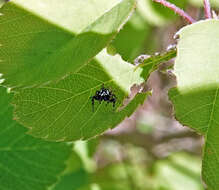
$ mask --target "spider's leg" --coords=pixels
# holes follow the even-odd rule
[[[114,94],[113,93],[113,91],[111,87],[109,87],[110,93]]]
[[[116,100],[115,97],[112,101],[113,103],[113,107],[115,111]]]
[[[102,83],[101,87],[102,91],[104,88],[105,90],[104,83]]]
[[[92,110],[94,113],[94,99],[95,101],[94,97],[90,97],[92,98]]]

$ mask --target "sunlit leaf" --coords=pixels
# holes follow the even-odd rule
[[[68,141],[80,139],[86,139],[102,133],[106,130],[114,127],[126,117],[131,115],[135,111],[139,104],[143,103],[147,95],[145,93],[136,95],[136,97],[125,107],[121,111],[119,107],[122,106],[124,99],[129,95],[132,85],[142,83],[144,80],[140,77],[141,69],[135,70],[135,66],[123,61],[119,56],[109,56],[104,50],[92,61],[72,74],[57,82],[35,88],[30,88],[19,91],[16,95],[13,102],[15,105],[15,116],[17,120],[29,129],[28,133],[34,136],[56,141]],[[112,103],[102,102],[100,105],[98,101],[94,101],[94,111],[92,107],[91,97],[95,95],[96,91],[101,89],[102,84],[107,88],[112,90],[116,97],[116,105],[114,109]]]
[[[178,55],[176,59],[175,72],[177,79],[177,88],[170,90],[170,96],[175,108],[176,117],[181,123],[194,129],[205,136],[205,143],[203,163],[202,167],[203,178],[210,190],[215,190],[219,189],[219,159],[218,161],[219,153],[219,145],[218,141],[219,137],[219,121],[218,117],[219,109],[219,95],[218,91],[219,87],[219,61],[218,57],[219,43],[219,20],[209,20],[205,21],[201,21],[184,28],[179,32],[180,38],[177,51],[178,51]]]
[[[3,84],[8,87],[15,87],[32,86],[63,77],[68,73],[75,72],[103,49],[111,40],[127,20],[134,8],[135,4],[135,0],[124,0],[120,1],[114,0],[109,1],[107,0],[73,0],[67,0],[63,1],[55,0],[13,0],[3,6],[1,10],[2,15],[0,18],[0,42],[1,46],[0,51],[0,72],[5,80]]]

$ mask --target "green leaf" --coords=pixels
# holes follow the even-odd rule
[[[219,121],[218,117],[219,109],[219,95],[218,91],[219,87],[219,61],[218,57],[219,43],[219,20],[207,20],[205,21],[201,21],[184,28],[179,32],[180,38],[177,51],[178,51],[175,67],[175,72],[177,79],[177,88],[171,90],[169,93],[170,98],[174,105],[176,117],[181,123],[194,129],[205,136],[205,143],[203,163],[202,168],[203,178],[210,190],[215,190],[219,189],[219,158]]]
[[[96,171],[96,162],[94,158],[94,152],[96,152],[97,142],[97,138],[86,141],[75,141],[73,151],[71,156],[67,163],[67,168],[64,174],[60,178],[58,182],[53,186],[52,190],[95,190],[95,186],[93,183],[97,183],[96,181],[92,183],[92,181],[91,180],[93,175],[95,175]]]
[[[106,130],[114,127],[126,117],[131,115],[135,111],[139,104],[143,103],[147,95],[145,93],[137,95],[124,109],[120,110],[119,106],[122,106],[124,98],[126,98],[130,92],[130,89],[133,84],[139,84],[144,81],[140,76],[141,68],[135,71],[134,66],[125,62],[118,56],[109,56],[104,49],[93,61],[91,61],[79,70],[57,82],[54,82],[49,85],[45,85],[35,88],[30,88],[21,90],[16,95],[13,102],[15,105],[15,116],[17,120],[25,126],[29,128],[29,134],[33,135],[33,136],[55,141],[69,141],[81,139],[87,139],[102,133]],[[103,84],[104,84],[106,88],[110,88],[117,97],[116,105],[116,109],[114,109],[111,103],[107,106],[105,101],[100,104],[95,100],[94,111],[92,111],[92,107],[91,96],[95,95],[96,91],[100,89]]]
[[[4,15],[0,17],[0,45],[1,43],[0,54],[1,61],[0,68],[0,73],[2,73],[5,80],[3,84],[8,87],[16,87],[31,86],[43,83],[52,80],[59,79],[68,73],[76,71],[102,50],[111,40],[127,20],[134,8],[135,4],[135,0],[125,0],[121,1],[113,0],[97,0],[93,1],[89,0],[67,0],[63,2],[56,0],[27,0],[14,0],[2,6],[1,13]]]
[[[89,184],[89,178],[88,180],[89,175],[84,169],[80,168],[80,169],[71,173],[65,175],[61,177],[59,182],[58,182],[52,190],[78,190],[86,185],[87,187]],[[88,186],[87,190],[90,189]]]
[[[138,62],[134,63],[138,65],[137,66],[136,68],[140,68],[139,67],[143,68],[142,77],[144,77],[146,80],[149,75],[147,74],[150,73],[157,69],[160,63],[166,62],[176,57],[176,49],[174,48],[162,54],[155,55],[149,56],[150,55],[144,55],[140,56],[135,60]],[[144,57],[146,56],[146,58]]]
[[[149,38],[148,37],[151,32],[152,28],[145,20],[142,16],[137,9],[130,19],[112,42],[110,45],[110,48],[114,48],[118,54],[120,54],[124,60],[131,62],[143,51],[144,51],[143,48],[145,44],[145,40]]]
[[[54,143],[42,141],[34,138],[26,134],[26,129],[21,126],[12,119],[12,106],[10,106],[11,94],[6,94],[6,88],[0,87],[0,140],[0,189],[9,190],[31,190],[43,190],[57,181],[57,178],[65,168],[64,162],[68,159],[71,147],[65,144],[61,143]]]

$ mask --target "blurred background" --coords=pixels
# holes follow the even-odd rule
[[[153,93],[147,100],[131,117],[126,119],[118,126],[112,130],[108,131],[101,136],[86,142],[79,141],[74,144],[74,152],[68,163],[68,168],[57,186],[54,190],[69,189],[80,190],[188,190],[204,190],[204,185],[201,179],[201,158],[202,154],[203,138],[185,126],[182,126],[175,120],[173,115],[174,111],[172,105],[167,96],[168,90],[176,85],[176,80],[173,74],[165,71],[173,66],[174,59],[167,63],[161,64],[158,70],[152,73],[146,85]],[[172,44],[177,44],[173,38],[174,34],[187,23],[172,11],[150,0],[138,0],[136,11],[117,36],[108,47],[108,53],[119,53],[123,59],[131,63],[141,54],[147,54],[152,55],[158,52],[163,52]],[[171,2],[182,8],[194,18],[198,20],[204,19],[204,12],[202,6],[202,0],[171,0]],[[219,0],[211,0],[214,11],[218,14]],[[135,87],[133,87],[133,95],[135,92]]]

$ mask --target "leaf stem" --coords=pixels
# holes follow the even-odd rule
[[[162,5],[171,9],[176,13],[182,17],[188,22],[191,24],[195,22],[195,20],[189,15],[184,11],[175,5],[165,0],[152,0],[155,2],[162,4]]]
[[[204,0],[204,5],[205,15],[206,19],[211,19],[212,17],[211,10],[210,1],[208,0]]]

